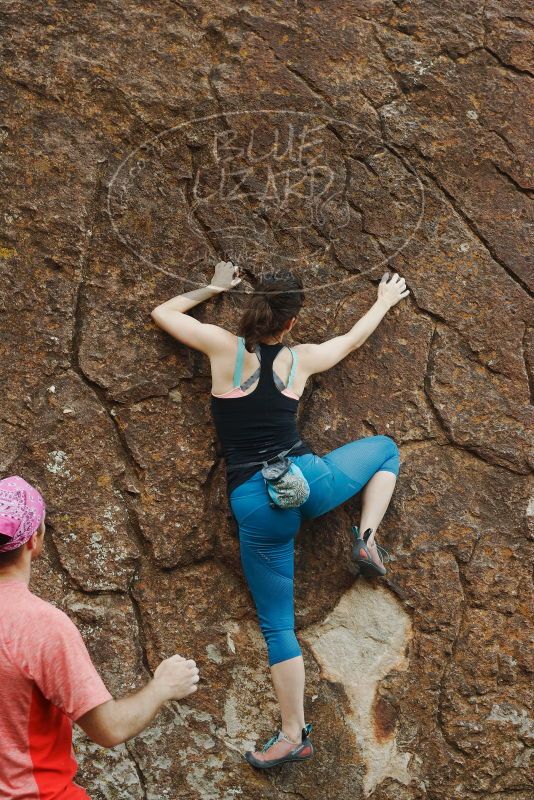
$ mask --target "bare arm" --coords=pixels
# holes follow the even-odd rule
[[[342,360],[354,350],[361,346],[376,328],[390,308],[409,294],[405,284],[405,278],[400,278],[396,272],[388,283],[387,278],[389,273],[385,273],[379,285],[377,299],[371,307],[355,324],[346,334],[340,335],[319,344],[308,343],[296,346],[302,368],[308,375],[328,370]]]
[[[225,349],[232,338],[232,334],[219,326],[203,323],[190,316],[186,312],[199,303],[231,288],[240,282],[241,278],[235,277],[238,268],[230,262],[219,262],[215,268],[215,272],[210,285],[177,296],[156,307],[151,313],[152,320],[160,327],[181,342],[210,356]]]
[[[160,664],[148,684],[136,693],[117,700],[110,700],[94,708],[75,721],[93,741],[104,747],[113,747],[135,736],[148,726],[164,703],[172,699],[180,699],[196,691],[199,678],[199,672],[194,661],[175,655]]]

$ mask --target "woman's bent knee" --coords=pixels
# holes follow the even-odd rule
[[[395,441],[391,436],[383,434],[377,434],[371,438],[375,441],[382,441],[392,450],[398,452],[398,447]]]
[[[380,438],[383,439],[387,449],[387,457],[380,470],[390,471],[397,475],[399,474],[400,466],[400,451],[396,443],[393,438],[387,435],[380,435]]]
[[[301,655],[301,650],[293,628],[288,630],[272,631],[263,631],[267,646],[270,666],[275,664],[295,657]]]

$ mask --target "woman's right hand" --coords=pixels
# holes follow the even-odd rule
[[[385,272],[382,277],[378,289],[378,299],[384,302],[388,309],[396,305],[399,301],[410,293],[406,288],[405,279],[400,277],[395,272],[389,281],[389,272]]]
[[[216,264],[213,277],[210,283],[211,285],[219,287],[225,290],[232,288],[241,282],[241,277],[238,276],[239,267],[231,262],[220,261]]]

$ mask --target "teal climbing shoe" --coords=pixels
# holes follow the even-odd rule
[[[383,559],[386,556],[386,564],[390,559],[388,551],[375,542],[378,554],[378,557],[374,557],[367,545],[368,540],[372,532],[371,528],[367,529],[362,537],[360,537],[358,526],[353,525],[352,530],[354,541],[352,552],[352,557],[353,571],[355,567],[359,573],[365,577],[380,577],[385,575],[387,571],[384,566]]]
[[[283,764],[287,762],[299,762],[309,760],[314,755],[314,749],[309,736],[312,729],[312,724],[307,724],[302,730],[302,741],[297,743],[290,740],[280,731],[271,738],[263,747],[261,751],[252,752],[248,751],[245,755],[246,760],[253,766],[260,769],[265,769]]]

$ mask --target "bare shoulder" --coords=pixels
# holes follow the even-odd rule
[[[179,341],[187,346],[200,351],[209,356],[217,355],[231,347],[236,338],[234,334],[224,328],[214,324],[204,323],[189,314],[165,308],[165,304],[152,312],[152,318],[157,325]]]
[[[300,343],[295,345],[291,345],[291,349],[295,352],[299,360],[303,364],[305,364],[307,360],[311,359],[318,345],[308,342],[306,343]]]
[[[309,343],[301,343],[291,346],[291,348],[295,353],[299,367],[300,374],[304,373],[310,376],[313,372],[313,366],[315,359],[315,353],[317,345],[307,342]]]
[[[295,346],[294,350],[301,364],[301,370],[309,375],[325,371],[333,367],[348,355],[355,348],[351,337],[347,335],[338,335],[319,343],[303,343]]]
[[[200,350],[211,359],[220,359],[235,351],[237,346],[237,336],[230,331],[217,325],[209,323],[202,323],[200,328],[197,328],[194,332],[197,338],[195,342],[192,334],[189,344],[199,350]]]
[[[223,348],[223,349],[235,347],[237,340],[237,335],[226,329],[216,325],[207,323],[204,323],[204,327],[206,335],[209,339],[215,349]]]

